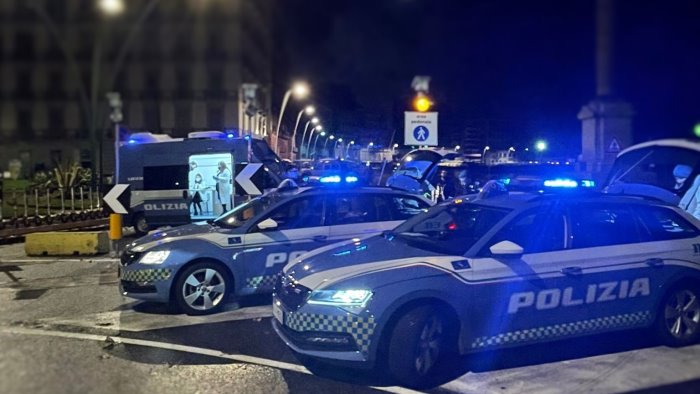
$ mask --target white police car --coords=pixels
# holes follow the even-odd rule
[[[369,187],[312,189],[295,187],[278,189],[241,205],[213,221],[188,225],[148,235],[128,245],[122,256],[119,269],[120,289],[123,295],[138,299],[160,302],[174,302],[185,312],[191,314],[212,313],[221,308],[227,295],[244,295],[271,292],[275,276],[287,262],[306,252],[330,243],[353,238],[366,237],[395,227],[406,219],[430,207],[430,202],[420,197],[386,188]]]
[[[459,199],[440,205],[410,219],[389,233],[362,240],[355,240],[317,250],[285,266],[273,296],[273,326],[289,347],[306,358],[381,368],[385,366],[401,384],[419,388],[433,384],[441,361],[448,354],[461,354],[631,328],[650,326],[666,345],[686,345],[698,339],[700,322],[700,232],[697,221],[678,208],[635,198],[592,194],[566,195],[512,193],[470,202]]]

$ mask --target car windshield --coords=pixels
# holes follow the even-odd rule
[[[242,226],[250,220],[265,211],[284,197],[280,194],[275,192],[258,197],[227,212],[214,220],[213,224],[226,228],[237,228]]]
[[[647,148],[634,150],[621,156],[615,161],[608,184],[612,185],[616,183],[643,184],[655,186],[674,193],[680,196],[688,189],[693,182],[692,176],[700,164],[700,153],[692,150],[676,147],[669,147],[655,146]]]
[[[441,253],[457,255],[464,255],[471,247],[508,214],[511,210],[495,208],[476,204],[457,204],[451,203],[436,207],[423,214],[416,215],[390,233],[397,239],[415,247]]]

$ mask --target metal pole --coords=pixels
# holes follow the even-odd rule
[[[38,189],[35,189],[35,218],[39,217],[39,193]]]
[[[314,138],[313,151],[314,156],[316,153],[316,147],[320,134],[319,132],[316,136],[315,140]]]
[[[296,145],[296,135],[300,120],[302,116],[306,109],[302,109],[298,114],[292,136],[292,148],[290,158],[291,159],[293,160],[297,158],[297,157],[294,151],[295,151]]]
[[[50,192],[48,188],[47,188],[46,192],[47,204],[47,216],[50,217],[51,215],[51,209]]]
[[[114,132],[115,140],[114,144],[115,164],[115,174],[113,182],[115,185],[119,183],[119,178],[120,156],[119,152],[120,144],[119,122],[115,122],[114,127],[115,127]]]
[[[304,158],[303,150],[304,146],[304,143],[305,139],[309,124],[310,124],[311,120],[310,120],[306,122],[302,136],[300,148],[300,158]],[[308,156],[308,148],[306,152],[307,154],[307,158]]]
[[[311,141],[313,137],[314,133],[314,132],[316,129],[316,127],[312,127],[314,128],[311,128],[309,138],[307,145],[307,150],[306,148],[307,154],[307,158],[310,158],[310,153]],[[317,139],[318,138],[318,134],[320,134],[319,132],[317,135]]]
[[[80,200],[81,213],[84,212],[84,201],[83,190],[82,185],[80,188],[79,186]]]
[[[291,89],[285,93],[280,111],[278,119],[278,122],[276,126],[276,130],[275,149],[274,148],[275,153],[279,155],[278,146],[279,146],[279,142],[280,128],[284,113],[287,104],[292,93]]]

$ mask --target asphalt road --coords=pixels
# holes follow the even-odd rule
[[[160,305],[137,302],[123,297],[117,291],[117,262],[108,258],[88,259],[30,259],[22,256],[21,244],[0,246],[0,392],[64,393],[205,393],[409,393],[413,391],[394,386],[381,371],[361,373],[334,368],[314,369],[314,375],[298,362],[271,329],[269,297],[248,298],[230,304],[225,312],[213,316],[192,317],[174,313]],[[578,339],[499,352],[486,353],[459,360],[458,372],[445,378],[445,384],[429,392],[434,393],[568,393],[641,391],[694,393],[700,391],[700,345],[677,349],[658,346],[641,330]]]

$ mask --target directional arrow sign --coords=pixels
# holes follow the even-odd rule
[[[103,197],[103,201],[112,213],[121,214],[128,214],[128,209],[130,206],[130,185],[126,184],[117,184]]]
[[[257,172],[262,168],[263,164],[259,163],[251,163],[244,166],[238,173],[235,178],[236,183],[241,187],[244,194],[251,195],[259,195],[263,194],[262,190],[262,176]]]

